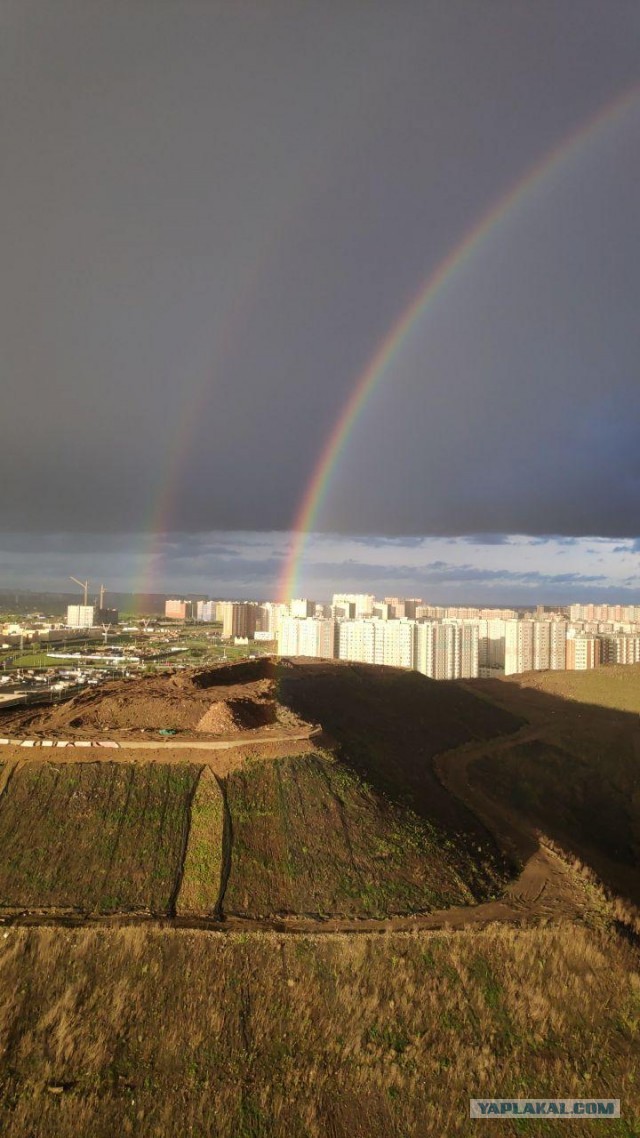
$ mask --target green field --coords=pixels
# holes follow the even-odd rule
[[[231,870],[225,898],[225,912],[249,916],[267,916],[286,913],[361,916],[379,916],[472,903],[496,892],[505,881],[492,857],[490,842],[471,859],[463,842],[407,809],[401,810],[376,792],[347,767],[324,754],[311,754],[300,757],[249,763],[227,779],[227,795],[232,829]]]
[[[60,909],[84,912],[141,911],[168,913],[176,885],[189,802],[200,768],[187,765],[126,764],[103,762],[60,765],[40,763],[16,769],[0,799],[0,907],[7,909]]]

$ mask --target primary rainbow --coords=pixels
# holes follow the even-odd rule
[[[527,193],[531,192],[560,164],[569,160],[599,131],[632,106],[640,93],[640,86],[635,86],[617,97],[565,138],[524,174],[464,235],[461,240],[439,264],[392,326],[355,384],[324,446],[301,501],[293,526],[293,539],[280,581],[279,596],[281,601],[288,601],[295,595],[299,573],[307,539],[326,494],[334,470],[353,428],[367,401],[386,374],[396,354],[401,348],[415,324],[452,276],[474,254],[481,244]]]

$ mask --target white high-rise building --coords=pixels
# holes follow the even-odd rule
[[[332,602],[333,608],[347,608],[347,614],[351,605],[352,607],[352,614],[355,619],[367,618],[372,616],[375,599],[374,595],[368,594],[355,594],[339,593],[333,595]]]
[[[85,605],[71,605],[67,607],[67,624],[68,628],[85,629],[93,628],[96,615],[96,610],[95,606]]]
[[[504,621],[505,634],[504,649],[504,671],[505,675],[527,672],[534,669],[534,646],[535,638],[534,627],[535,621],[527,619],[511,619]]]
[[[297,618],[306,618],[315,616],[316,605],[316,601],[304,598],[296,598],[291,601],[290,608],[290,616]]]
[[[415,621],[401,619],[379,622],[382,629],[384,638],[383,661],[384,665],[415,669],[415,649],[416,627]]]
[[[551,621],[549,629],[549,668],[552,670],[566,670],[566,650],[568,623],[565,621]]]
[[[601,655],[601,642],[597,637],[572,630],[568,632],[566,642],[566,670],[586,670],[599,666]]]
[[[430,678],[445,680],[463,678],[476,678],[479,673],[479,628],[477,622],[467,622],[447,621],[443,622],[427,621],[417,625],[416,658],[416,669]]]
[[[545,620],[535,620],[533,630],[533,670],[549,670],[550,666],[550,622]]]
[[[340,659],[373,664],[382,664],[395,667],[415,668],[416,625],[414,621],[365,619],[361,620],[342,620],[338,622],[337,643],[337,652]]]
[[[336,647],[338,659],[372,664],[382,662],[383,642],[378,620],[338,620],[337,625]]]
[[[336,627],[334,619],[309,617],[303,618],[287,616],[281,619],[278,637],[278,653],[284,656],[305,656],[329,659],[335,658]]]
[[[275,602],[266,602],[261,608],[261,630],[270,634],[273,640],[277,639],[280,626],[282,620],[289,615],[289,607],[287,604]]]

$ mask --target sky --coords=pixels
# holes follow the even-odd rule
[[[344,443],[303,547],[296,584],[300,592],[322,598],[345,588],[474,602],[557,603],[589,596],[640,599],[640,450],[637,445],[640,263],[640,10],[634,0],[486,0],[312,3],[195,0],[5,0],[0,7],[0,413],[0,587],[66,589],[69,572],[113,588],[263,597],[277,593],[299,509],[343,408],[385,339],[432,275],[505,195],[555,151],[559,156],[449,275],[391,357]]]

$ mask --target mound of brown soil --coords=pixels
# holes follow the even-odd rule
[[[222,664],[215,667],[201,670],[191,674],[190,682],[196,687],[205,689],[213,687],[254,684],[260,681],[273,680],[277,668],[270,657],[262,657],[253,661],[244,661],[231,664]]]
[[[54,706],[20,710],[4,718],[4,729],[16,733],[24,731],[43,736],[113,734],[165,729],[191,733],[221,735],[254,730],[276,723],[285,728],[305,726],[299,718],[277,704],[275,680],[268,674],[272,666],[269,661],[253,661],[248,664],[224,666],[199,672],[182,671],[168,676],[145,676],[128,681],[116,680],[77,695],[69,701]]]
[[[209,734],[225,734],[241,730],[228,704],[224,700],[212,704],[198,722],[195,730]]]

